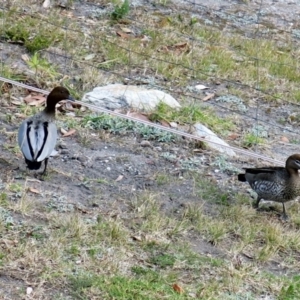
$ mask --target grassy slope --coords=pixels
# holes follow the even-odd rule
[[[0,256],[3,274],[14,280],[20,280],[20,290],[13,292],[24,296],[26,285],[34,286],[34,298],[67,299],[66,295],[80,299],[254,299],[259,296],[268,294],[279,299],[299,299],[300,280],[297,274],[299,268],[298,251],[300,243],[298,208],[295,204],[290,208],[291,224],[283,224],[267,214],[259,214],[250,207],[249,200],[238,194],[230,195],[219,190],[213,183],[192,172],[184,179],[195,181],[193,193],[205,202],[213,202],[213,214],[209,213],[200,205],[189,205],[178,215],[167,215],[159,208],[164,193],[146,192],[138,198],[126,198],[131,207],[129,215],[116,214],[103,215],[100,207],[87,215],[79,211],[62,213],[53,208],[44,206],[28,192],[26,184],[20,185],[8,180],[4,180],[1,191],[1,217],[0,230],[2,239]],[[252,57],[258,55],[267,61],[259,64],[261,89],[266,92],[272,91],[272,97],[266,93],[265,98],[270,100],[286,96],[295,101],[299,100],[298,84],[299,76],[297,70],[299,51],[283,34],[280,38],[286,43],[279,47],[274,41],[260,39],[252,40],[235,33],[224,35],[217,28],[205,26],[187,13],[176,13],[169,16],[155,12],[145,13],[137,8],[128,15],[133,20],[126,24],[112,22],[107,13],[87,23],[73,16],[71,12],[53,8],[41,18],[30,1],[16,1],[2,17],[1,35],[7,39],[21,44],[28,52],[28,66],[34,73],[22,75],[7,66],[2,67],[2,76],[16,77],[48,89],[60,80],[79,96],[85,91],[97,84],[123,80],[128,74],[140,81],[142,73],[148,75],[141,79],[151,81],[166,88],[177,88],[185,91],[186,86],[198,80],[210,82],[229,80],[254,86],[257,80],[257,65]],[[200,121],[221,132],[232,129],[234,125],[217,118],[209,111],[205,114],[199,113],[206,109],[196,105],[191,113],[191,98],[183,100],[184,109],[168,118],[184,123]],[[33,52],[50,46],[73,57],[78,68],[71,67],[71,62],[50,63],[45,51]],[[193,248],[191,240],[198,240],[219,250],[222,255],[206,254]],[[246,99],[252,97],[255,92],[233,85],[230,92]],[[124,26],[142,34],[134,38],[120,37],[114,32],[121,31]],[[156,178],[162,186],[175,179],[166,173]],[[290,275],[284,276],[271,270],[274,264],[281,270],[287,270]],[[70,28],[67,32],[55,26],[66,24]],[[172,287],[176,283],[185,291],[179,293]],[[23,7],[30,7],[27,17],[19,8]],[[26,114],[33,112],[22,106],[19,110]],[[268,59],[285,64],[280,66],[272,64]],[[166,115],[163,107],[155,113]],[[145,42],[141,41],[144,35],[150,38]],[[191,43],[189,36],[195,37],[195,42]],[[97,66],[102,72],[90,66]],[[63,69],[69,66],[68,73]],[[95,57],[88,56],[95,53]]]

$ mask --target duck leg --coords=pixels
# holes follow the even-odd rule
[[[47,166],[48,162],[48,158],[46,158],[44,162],[44,169],[42,173],[41,174],[41,175],[45,175],[46,173]]]
[[[286,221],[288,220],[288,215],[286,213],[284,202],[282,202],[283,207],[283,211],[282,218],[285,222]]]
[[[254,208],[258,209],[259,205],[259,203],[261,199],[260,196],[259,198],[258,196],[256,201],[253,205]]]

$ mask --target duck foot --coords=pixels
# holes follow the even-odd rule
[[[39,180],[44,181],[46,176],[48,175],[47,170],[48,158],[46,158],[44,162],[44,170],[42,172],[38,173],[35,174],[36,179],[38,176]]]
[[[42,173],[35,173],[34,176],[35,178],[41,181],[45,181],[45,175]]]

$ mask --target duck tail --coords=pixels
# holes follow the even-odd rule
[[[25,159],[28,169],[33,170],[38,170],[41,166],[42,162],[35,161],[31,161],[25,158]]]
[[[238,180],[242,182],[246,182],[246,179],[245,174],[238,174]]]

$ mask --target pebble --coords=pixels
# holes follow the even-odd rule
[[[171,122],[169,123],[172,128],[177,128],[178,126],[179,125],[175,122]]]
[[[65,149],[63,151],[62,149],[60,153],[62,154],[60,155],[69,155],[69,151]]]
[[[174,152],[175,153],[179,151],[179,148],[172,148],[171,147],[170,152]]]
[[[62,143],[61,142],[58,146],[58,148],[63,149],[67,149],[67,148],[66,144]]]
[[[199,84],[200,85],[196,85],[195,88],[198,90],[208,89],[209,88],[203,85]]]
[[[142,141],[141,141],[140,145],[143,147],[152,147],[151,143],[148,141],[144,140]]]
[[[26,292],[27,295],[29,295],[33,292],[33,288],[31,287],[27,287]]]

